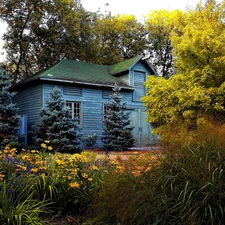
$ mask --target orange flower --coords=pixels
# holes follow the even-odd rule
[[[73,182],[69,184],[71,186],[69,187],[75,188],[79,188],[80,185],[76,182]]]
[[[31,167],[30,172],[36,173],[38,170],[37,168],[32,168]]]

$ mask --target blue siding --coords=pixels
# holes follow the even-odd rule
[[[42,85],[37,85],[35,86],[29,87],[23,90],[19,91],[16,95],[13,100],[17,105],[17,106],[19,109],[18,113],[21,115],[27,115],[27,118],[28,130],[31,130],[33,125],[34,125],[40,120],[40,116],[39,116],[43,105],[42,90]]]

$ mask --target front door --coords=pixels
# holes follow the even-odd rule
[[[156,136],[151,134],[151,128],[150,124],[146,121],[147,117],[145,109],[136,109],[131,112],[131,124],[134,128],[132,132],[133,136],[135,139],[135,146],[142,147],[152,144],[156,141]]]

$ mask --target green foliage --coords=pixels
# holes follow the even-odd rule
[[[18,124],[19,120],[19,116],[17,113],[18,109],[17,109],[15,104],[12,103],[12,97],[16,94],[14,93],[10,93],[9,89],[11,85],[11,82],[8,75],[3,71],[0,70],[0,149],[4,148],[7,145],[12,145],[17,143],[19,137],[18,135],[18,131],[19,127]]]
[[[91,147],[92,147],[93,150],[93,146],[96,144],[98,137],[95,133],[92,135],[87,136],[89,137],[83,138],[82,137],[82,142],[86,145],[84,146]]]
[[[87,205],[98,192],[102,178],[107,172],[108,159],[105,156],[96,160],[96,154],[87,152],[80,154],[59,154],[61,153],[51,154],[39,153],[31,149],[32,153],[25,152],[18,155],[15,154],[15,149],[7,149],[0,153],[0,163],[0,184],[6,181],[7,188],[11,190],[15,197],[20,195],[19,200],[23,203],[28,198],[37,202],[51,202],[47,209],[51,209],[53,215],[58,215],[66,213],[72,213],[76,214],[87,208]]]
[[[39,146],[46,141],[50,141],[49,145],[56,151],[63,152],[71,152],[75,153],[80,151],[79,147],[81,136],[78,132],[79,132],[79,128],[75,120],[70,119],[70,109],[64,106],[61,96],[60,90],[56,86],[51,93],[51,99],[47,103],[46,107],[41,111],[41,122],[36,131],[37,140],[36,140]]]
[[[118,15],[114,16],[108,11],[105,15],[99,15],[96,19],[95,27],[96,37],[95,47],[98,51],[97,52],[98,57],[95,56],[94,62],[100,64],[109,65],[134,57],[134,56],[142,54],[145,47],[146,41],[146,32],[143,24],[138,21],[133,15]]]
[[[175,27],[175,25],[182,17],[183,12],[178,10],[171,11],[161,10],[155,10],[150,12],[145,18],[145,28],[148,33],[148,40],[147,51],[149,54],[149,59],[159,75],[165,77],[173,75],[175,71],[174,69],[173,54],[173,48],[170,37],[172,32]]]
[[[101,139],[104,144],[104,146],[105,150],[109,151],[114,150],[119,151],[123,151],[127,149],[132,146],[134,142],[134,138],[132,136],[131,132],[133,128],[130,124],[130,120],[129,115],[126,111],[125,113],[126,107],[126,102],[122,103],[121,102],[122,97],[119,93],[120,89],[115,83],[114,89],[113,87],[114,94],[111,95],[111,103],[107,103],[106,106],[107,109],[105,114],[104,115],[104,119],[103,123],[104,123],[103,133]]]
[[[18,190],[16,181],[15,179],[15,183],[9,184],[3,182],[0,192],[0,223],[5,224],[12,225],[10,224],[25,225],[31,224],[34,225],[39,225],[46,224],[40,217],[40,213],[47,213],[47,209],[48,203],[44,201],[36,200],[33,197],[33,192],[31,191],[32,187],[29,182],[23,184],[24,188]]]
[[[225,179],[224,144],[217,148],[212,147],[211,139],[201,144],[200,132],[198,138],[199,144],[195,146],[188,146],[172,151],[167,150],[144,153],[135,152],[125,163],[119,156],[113,159],[97,155],[92,152],[84,152],[80,154],[50,154],[26,153],[15,155],[13,149],[5,149],[1,155],[1,162],[6,162],[0,165],[0,181],[1,185],[0,196],[0,218],[17,221],[15,215],[23,215],[20,217],[26,221],[21,224],[26,224],[32,214],[33,224],[39,224],[39,216],[46,213],[42,211],[51,208],[53,215],[71,212],[73,216],[82,215],[81,221],[85,224],[135,224],[139,225],[154,224],[162,224],[175,225],[184,224],[188,225],[195,224],[203,225],[224,224],[225,196],[224,191]],[[207,127],[213,134],[217,132],[218,127],[214,127],[202,119],[201,124],[203,130]],[[218,133],[223,142],[224,126]],[[13,213],[9,213],[12,207],[14,209]],[[49,206],[47,202],[54,201]],[[24,212],[29,216],[23,217]],[[14,166],[10,168],[7,163]],[[10,171],[4,169],[9,167]]]
[[[143,52],[145,40],[145,35],[144,26],[133,16],[124,15],[122,16],[112,16],[110,12],[105,12],[105,16],[97,12],[87,12],[78,1],[69,0],[65,1],[59,0],[48,1],[34,0],[26,1],[22,2],[18,1],[5,0],[0,2],[0,19],[7,23],[8,29],[3,38],[6,44],[7,61],[6,64],[9,72],[13,77],[14,83],[57,62],[64,57],[76,60],[86,61],[103,64],[113,64],[125,59],[132,57]]]
[[[142,99],[147,108],[148,120],[153,126],[157,128],[154,132],[161,134],[165,133],[165,128],[183,125],[190,130],[197,128],[197,119],[204,117],[209,117],[224,124],[225,120],[225,94],[224,51],[225,46],[223,41],[225,33],[224,24],[224,3],[216,5],[215,1],[209,1],[203,5],[199,4],[196,10],[191,10],[183,14],[184,22],[178,21],[174,26],[173,31],[170,36],[171,41],[176,59],[175,64],[177,73],[168,79],[162,78],[149,77],[145,84],[147,88],[147,93]]]

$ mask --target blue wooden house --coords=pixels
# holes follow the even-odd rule
[[[64,59],[54,65],[43,70],[16,84],[12,89],[18,93],[13,100],[18,105],[20,115],[26,115],[27,121],[27,130],[30,131],[34,125],[38,124],[40,120],[40,115],[41,109],[45,106],[45,102],[50,99],[50,93],[56,85],[61,90],[62,98],[66,105],[71,108],[71,118],[78,117],[78,122],[84,137],[95,134],[101,137],[103,126],[103,114],[105,109],[105,103],[110,101],[110,95],[113,93],[112,88],[116,82],[121,88],[122,102],[127,101],[127,110],[130,114],[131,122],[134,127],[133,132],[136,146],[144,146],[154,142],[155,138],[151,133],[151,129],[150,125],[146,120],[146,110],[140,98],[145,94],[145,88],[143,85],[148,75],[154,75],[155,71],[146,59],[140,56],[135,57],[113,65],[108,66],[95,64],[91,63]],[[97,143],[97,147],[101,147],[100,137]]]

